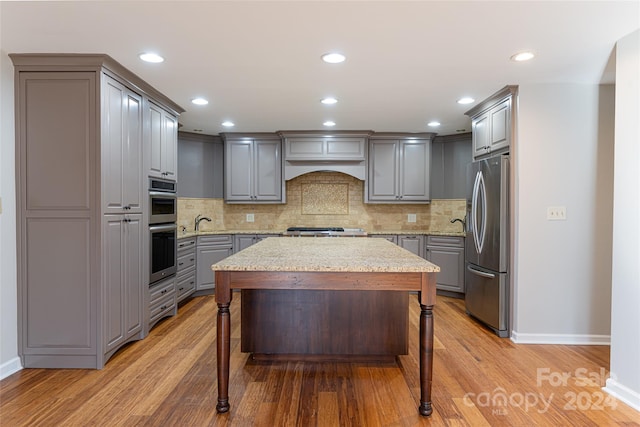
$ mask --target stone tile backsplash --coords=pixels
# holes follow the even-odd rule
[[[339,226],[351,228],[361,228],[367,231],[461,232],[462,228],[461,223],[450,224],[451,219],[465,217],[466,201],[459,199],[434,200],[429,204],[365,204],[363,200],[364,196],[364,182],[345,174],[330,172],[317,172],[300,176],[286,182],[287,204],[225,204],[222,199],[178,198],[178,229],[186,228],[188,232],[194,230],[194,218],[200,214],[211,218],[212,222],[202,221],[200,225],[200,231],[237,230],[267,230],[282,231],[291,226]],[[416,214],[416,223],[407,222],[408,214]],[[245,216],[250,213],[254,213],[254,223],[247,222]]]

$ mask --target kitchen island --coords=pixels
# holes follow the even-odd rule
[[[431,415],[431,386],[433,355],[433,319],[432,310],[435,303],[436,289],[435,275],[439,271],[439,267],[383,239],[351,238],[268,238],[213,265],[216,282],[215,298],[218,306],[217,323],[217,356],[218,396],[217,411],[221,413],[229,410],[228,392],[230,343],[230,306],[233,289],[302,290],[325,291],[394,291],[401,292],[418,291],[418,297],[421,308],[419,345],[420,379],[421,392],[419,410],[422,415]]]

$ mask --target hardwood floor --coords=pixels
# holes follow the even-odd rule
[[[388,364],[362,363],[256,362],[240,351],[240,293],[235,293],[231,308],[232,317],[230,379],[230,413],[216,415],[215,313],[216,307],[213,296],[194,298],[181,307],[177,316],[160,322],[145,340],[130,344],[115,355],[102,370],[57,370],[25,369],[0,382],[0,426],[225,426],[425,426],[639,426],[640,414],[600,390],[608,374],[609,348],[604,346],[516,345],[508,339],[500,339],[473,321],[465,314],[463,301],[439,296],[435,311],[435,346],[433,388],[433,415],[428,418],[421,417],[417,410],[419,398],[417,343],[419,308],[415,295],[410,295],[410,354]]]

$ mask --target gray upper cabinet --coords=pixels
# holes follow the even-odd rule
[[[466,169],[468,164],[472,161],[472,137],[470,133],[435,137],[432,146],[431,181],[431,195],[432,199],[465,199],[467,195]]]
[[[285,139],[285,158],[289,161],[296,161],[319,160],[327,161],[332,160],[357,161],[361,161],[365,160],[366,152],[366,139],[362,137],[303,136],[305,137],[289,137]]]
[[[177,180],[177,135],[178,125],[176,115],[171,113],[152,102],[148,103],[149,124],[150,128],[148,150],[149,166],[148,175],[152,177],[164,178],[173,180]]]
[[[432,133],[410,134],[380,134],[376,133],[370,137],[369,148],[369,163],[365,194],[365,202],[394,203],[419,203],[430,202],[430,180],[431,146]]]
[[[513,122],[515,124],[515,99],[517,95],[517,86],[507,86],[485,100],[472,109],[464,113],[471,117],[472,123],[473,155],[474,159],[494,154],[508,152],[512,140],[514,136]]]
[[[104,195],[103,206],[104,212],[114,213],[131,212],[141,213],[142,209],[142,126],[142,100],[141,96],[128,89],[123,84],[104,74],[102,87],[103,95],[103,112],[104,116],[102,137],[103,181]]]
[[[177,193],[178,197],[200,198],[223,198],[223,164],[224,160],[222,139],[218,136],[214,136],[187,132],[178,132],[178,186]]]
[[[285,203],[284,183],[282,177],[281,138],[274,134],[222,134],[224,140],[225,162],[225,186],[224,197],[226,202],[245,203]]]
[[[101,368],[111,355],[127,342],[142,338],[145,333],[145,298],[148,287],[148,233],[146,188],[143,184],[147,161],[145,144],[150,140],[145,106],[152,98],[176,118],[183,110],[107,55],[81,54],[10,54],[15,69],[16,99],[16,180],[18,280],[18,351],[25,368]]]

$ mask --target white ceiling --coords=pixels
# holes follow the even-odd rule
[[[507,84],[566,83],[589,83],[611,82],[611,64],[606,68],[617,40],[640,27],[640,1],[521,1],[287,1],[151,1],[0,2],[2,54],[22,52],[64,52],[107,53],[186,109],[180,120],[184,130],[201,129],[204,133],[323,129],[322,123],[329,119],[336,122],[335,130],[434,131],[445,136],[471,127],[464,113],[474,105],[459,106],[455,100],[466,95],[481,101]],[[321,54],[337,50],[348,56],[345,63],[333,66],[320,61]],[[514,63],[508,59],[513,53],[532,48],[539,56],[529,63]],[[145,64],[137,58],[142,51],[155,51],[167,58],[163,64]],[[191,104],[191,98],[204,96],[211,102],[202,108]],[[321,105],[320,98],[331,95],[340,101],[334,106]],[[230,130],[219,125],[226,119],[237,124]],[[425,126],[431,119],[443,123],[436,129]]]

